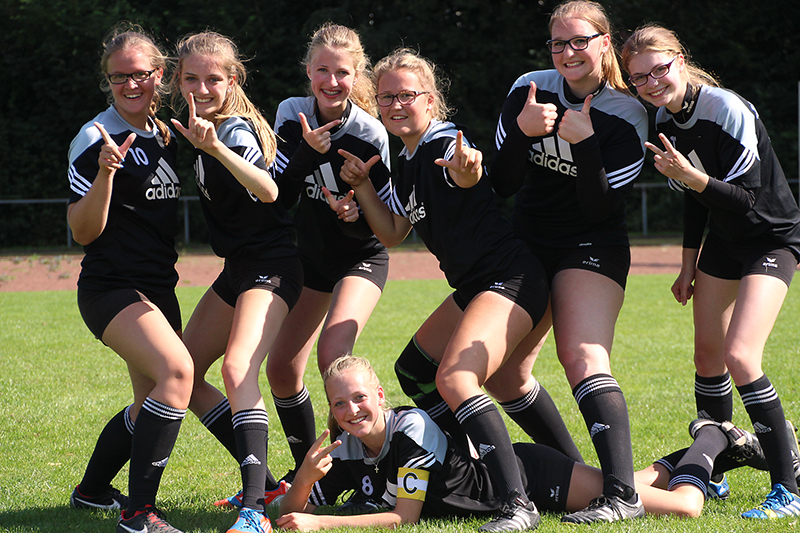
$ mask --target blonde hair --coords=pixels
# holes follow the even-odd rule
[[[114,100],[110,85],[107,77],[109,60],[115,53],[135,48],[148,58],[152,67],[160,69],[166,74],[167,58],[151,37],[147,35],[141,26],[128,22],[120,22],[109,31],[103,41],[103,51],[101,55],[100,68],[103,75],[100,88],[107,95],[108,103],[113,104]],[[153,98],[150,103],[148,115],[154,122],[166,145],[170,144],[171,138],[170,131],[167,125],[155,116],[161,106],[162,100],[168,95],[168,88],[166,82],[156,85]]]
[[[373,116],[377,116],[378,111],[374,98],[374,85],[369,71],[370,61],[364,50],[358,33],[347,27],[328,22],[317,29],[309,41],[303,63],[307,68],[311,65],[317,52],[322,48],[326,48],[347,54],[352,60],[355,71],[355,80],[349,96],[350,100]]]
[[[363,373],[367,375],[369,384],[374,386],[376,389],[381,386],[380,381],[369,361],[365,358],[348,355],[343,355],[334,360],[326,369],[322,375],[323,384],[327,395],[327,384],[330,379],[349,371],[354,371]],[[342,432],[329,408],[328,419],[328,428],[330,432],[331,441],[335,440]],[[384,410],[388,410],[389,406],[388,401],[384,401]]]
[[[558,22],[574,18],[586,21],[593,27],[597,33],[612,35],[612,26],[605,10],[599,3],[588,0],[572,0],[558,5],[551,15],[548,27],[551,34],[554,25]],[[603,54],[601,66],[604,80],[613,88],[624,93],[632,95],[623,77],[617,57],[616,49],[612,43],[608,50]]]
[[[445,120],[451,111],[446,102],[443,95],[448,82],[438,75],[438,70],[434,63],[423,57],[419,56],[417,52],[407,48],[400,48],[378,62],[373,69],[376,89],[382,76],[387,73],[403,69],[409,70],[417,76],[424,90],[433,95],[434,99],[434,106],[432,112],[432,118],[439,120]]]
[[[202,55],[212,58],[230,79],[235,79],[235,83],[227,94],[221,108],[214,117],[215,122],[234,117],[243,117],[251,122],[260,141],[265,161],[268,167],[275,159],[277,147],[275,133],[256,106],[251,102],[245,93],[243,87],[246,81],[246,70],[235,43],[230,39],[218,33],[208,31],[183,37],[176,46],[177,66],[172,76],[171,85],[173,89],[172,100],[173,109],[178,113],[185,106],[185,100],[179,97],[180,93],[179,87],[185,58],[192,55]]]
[[[637,29],[626,41],[621,51],[622,61],[626,71],[630,72],[629,65],[635,55],[648,52],[661,53],[675,57],[682,53],[685,63],[687,81],[693,85],[701,85],[720,86],[720,83],[713,74],[707,72],[692,62],[688,50],[683,46],[675,32],[655,24],[648,24]]]

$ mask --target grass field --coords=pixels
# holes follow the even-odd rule
[[[97,436],[106,421],[131,399],[125,366],[116,355],[93,338],[80,319],[73,291],[0,294],[0,532],[111,532],[117,517],[112,513],[78,511],[68,508],[69,494],[81,476]],[[631,276],[624,307],[618,323],[612,361],[614,372],[625,393],[630,413],[635,464],[638,469],[691,442],[686,429],[694,413],[691,309],[674,303],[668,290],[674,276]],[[235,521],[235,514],[215,509],[210,502],[238,491],[240,480],[236,464],[193,415],[188,415],[162,482],[158,500],[172,524],[187,532],[223,532]],[[395,359],[417,327],[449,292],[443,281],[390,281],[380,302],[355,350],[372,361],[394,405],[406,403],[391,370]],[[710,502],[700,519],[649,518],[631,523],[591,526],[591,531],[665,531],[669,532],[742,531],[791,531],[799,528],[797,521],[747,522],[738,517],[739,513],[761,502],[768,489],[769,474],[742,469],[729,473],[733,494],[727,502]],[[800,349],[800,288],[794,285],[765,351],[765,370],[779,392],[788,419],[800,420],[798,357]],[[548,341],[534,372],[554,398],[587,462],[598,464],[588,435],[554,352],[552,341]],[[289,468],[291,460],[274,408],[267,402],[271,421],[270,466],[278,477]],[[310,364],[307,382],[317,413],[317,428],[324,426],[325,400],[315,364]],[[413,528],[422,531],[453,533],[474,530],[478,521],[429,521]],[[186,320],[204,290],[198,288],[180,288],[178,293]],[[560,525],[558,515],[545,515],[539,531],[578,531],[581,526]],[[744,427],[751,428],[739,398],[735,399],[734,420]],[[508,421],[512,440],[527,440],[518,427]],[[126,493],[128,473],[124,469],[114,484]],[[211,371],[212,380],[222,389],[217,365]],[[262,373],[262,391],[269,398],[269,387]]]

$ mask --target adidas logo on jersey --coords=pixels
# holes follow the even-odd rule
[[[755,422],[753,426],[754,430],[755,433],[760,434],[768,433],[772,431],[771,427],[765,425],[759,422]]]
[[[250,465],[260,465],[262,464],[253,454],[249,454],[241,464],[240,466],[242,467]]]
[[[413,225],[426,217],[425,205],[417,205],[415,187],[413,187],[408,203],[404,208],[408,214],[409,222]]]
[[[610,429],[610,426],[608,425],[595,422],[592,426],[590,430],[590,438],[592,439],[599,433],[608,429]]]
[[[155,467],[165,468],[168,462],[169,458],[169,456],[159,461],[152,462],[151,465]]]
[[[529,155],[530,161],[537,165],[570,177],[577,177],[577,167],[573,163],[570,145],[556,134],[555,136],[543,138],[540,143],[535,143],[531,148]]]
[[[328,202],[322,190],[323,187],[327,188],[332,195],[339,201],[346,195],[340,194],[331,164],[327,162],[320,166],[318,170],[316,170],[305,178],[305,183],[309,184],[305,190],[307,196],[312,199]]]
[[[479,450],[478,450],[480,457],[480,459],[482,459],[489,453],[495,449],[495,446],[490,444],[485,444],[481,443],[479,446]]]
[[[177,175],[165,160],[161,158],[158,163],[158,166],[153,175],[150,181],[152,186],[146,190],[146,198],[149,200],[158,200],[180,198],[181,188]]]

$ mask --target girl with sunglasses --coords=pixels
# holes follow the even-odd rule
[[[155,505],[156,495],[189,403],[193,370],[192,358],[181,340],[181,315],[174,289],[179,278],[174,266],[178,256],[173,245],[177,227],[176,213],[181,187],[175,171],[176,142],[167,125],[155,117],[166,90],[162,83],[167,57],[139,27],[124,24],[114,29],[106,41],[100,63],[104,78],[102,89],[108,94],[111,106],[84,125],[70,145],[68,174],[71,191],[68,220],[74,239],[84,246],[85,254],[78,283],[78,304],[82,317],[92,333],[126,362],[133,390],[134,403],[117,414],[103,429],[82,480],[71,495],[72,507],[91,509],[121,509],[117,533],[143,530],[167,533],[181,533],[167,522]],[[128,498],[110,485],[110,481],[130,459]]]
[[[698,416],[722,422],[733,417],[731,377],[763,447],[769,466],[772,487],[763,504],[741,514],[747,518],[770,518],[800,515],[800,502],[796,479],[796,443],[794,433],[786,422],[778,394],[762,369],[763,350],[786,295],[800,256],[800,211],[771,145],[770,138],[753,105],[735,93],[720,87],[713,77],[689,61],[689,55],[674,32],[652,24],[636,30],[622,50],[623,63],[641,99],[657,107],[656,126],[662,146],[646,143],[655,156],[655,168],[667,177],[672,188],[684,192],[684,233],[681,271],[671,290],[677,301],[683,305],[693,298],[695,383],[695,394]]]
[[[647,126],[646,110],[629,92],[623,80],[611,40],[610,22],[602,7],[593,1],[575,0],[558,5],[550,19],[551,38],[547,43],[556,69],[526,73],[514,83],[503,106],[496,134],[496,151],[490,173],[495,192],[505,197],[516,193],[513,221],[516,231],[543,262],[551,285],[550,304],[545,318],[519,348],[533,353],[527,360],[529,372],[549,330],[553,329],[557,353],[594,444],[604,475],[603,495],[582,511],[565,516],[564,522],[587,523],[642,517],[643,510],[634,490],[630,427],[624,394],[611,372],[610,360],[615,324],[623,302],[630,257],[624,202],[643,166]],[[572,456],[559,442],[570,442],[564,430],[550,425],[552,402],[534,402],[534,392],[545,393],[530,375],[525,389],[513,390],[507,387],[489,388],[513,419],[537,441],[553,445]],[[540,427],[550,427],[553,435],[543,440],[536,430]]]

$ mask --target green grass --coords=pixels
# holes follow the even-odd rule
[[[131,399],[125,364],[92,336],[81,321],[73,292],[0,293],[0,513],[0,532],[110,532],[117,518],[111,513],[76,511],[67,506],[70,491],[80,478],[97,436],[106,421]],[[612,361],[614,373],[626,394],[631,420],[635,465],[638,469],[690,442],[686,428],[694,413],[691,309],[674,303],[668,290],[674,276],[632,276],[617,329]],[[233,523],[235,514],[213,508],[209,503],[237,491],[240,481],[236,464],[191,414],[185,421],[159,493],[159,505],[165,509],[171,522],[187,532],[223,532]],[[419,324],[450,293],[444,281],[391,281],[355,350],[372,361],[394,405],[406,403],[392,372],[393,362]],[[710,502],[700,519],[649,518],[631,523],[592,526],[590,531],[790,531],[798,528],[797,520],[766,523],[744,522],[737,514],[761,501],[768,490],[768,474],[743,469],[730,473],[733,494],[727,502]],[[766,349],[764,368],[780,394],[787,418],[800,419],[798,360],[800,348],[800,288],[792,288]],[[587,461],[596,465],[597,459],[549,339],[534,371],[554,398]],[[278,477],[288,469],[292,460],[270,401],[267,406],[272,421],[270,465]],[[318,429],[324,426],[325,402],[315,364],[309,364],[308,384],[317,412]],[[427,521],[414,528],[422,531],[474,531],[477,521]],[[185,321],[204,290],[198,288],[178,289]],[[578,531],[560,523],[557,515],[545,515],[540,531]],[[738,398],[735,402],[734,420],[749,428],[746,414]],[[126,492],[128,475],[124,469],[114,484]],[[509,421],[512,440],[526,440],[522,432]],[[222,388],[218,365],[210,371],[211,380]],[[269,386],[262,374],[262,391],[268,396]]]

